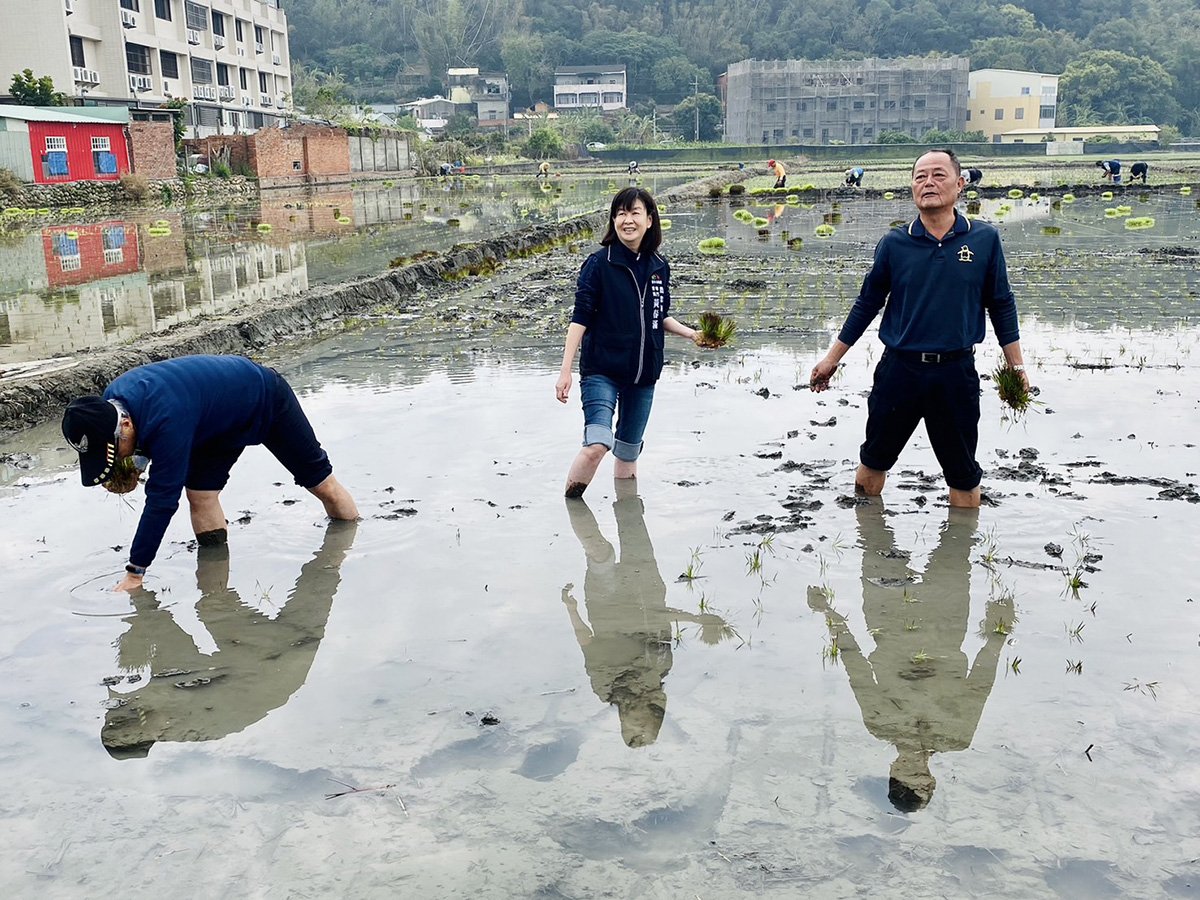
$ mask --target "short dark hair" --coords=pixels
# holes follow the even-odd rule
[[[941,153],[947,155],[950,159],[957,174],[961,175],[962,169],[960,162],[954,151],[949,148],[931,148],[920,154],[914,162],[912,168],[912,173],[915,173],[915,167],[917,162],[926,155],[934,153]]]
[[[607,230],[601,241],[601,245],[608,246],[619,240],[614,227],[615,217],[618,211],[632,209],[635,203],[640,200],[651,220],[638,251],[653,254],[658,250],[662,240],[662,232],[657,205],[649,192],[640,187],[627,187],[618,192],[613,199],[610,209]]]

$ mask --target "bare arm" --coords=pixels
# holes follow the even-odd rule
[[[689,339],[695,343],[698,342],[700,335],[698,331],[680,322],[671,316],[667,316],[663,321],[663,328],[665,332],[673,334]]]
[[[555,390],[557,399],[566,404],[572,382],[572,370],[575,357],[579,350],[586,329],[583,325],[572,322],[568,328],[565,343],[562,363]]]

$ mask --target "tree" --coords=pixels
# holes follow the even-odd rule
[[[532,133],[526,143],[524,153],[527,158],[542,159],[561,156],[563,149],[563,143],[558,133],[549,128],[539,128]]]
[[[346,80],[337,70],[327,73],[299,65],[295,65],[293,70],[291,99],[295,108],[302,110],[311,116],[331,121],[337,118],[343,108],[352,102]]]
[[[540,35],[526,32],[514,32],[503,36],[500,47],[501,55],[515,99],[519,96],[524,106],[531,106],[539,96],[549,96],[552,68],[546,57],[546,48]]]
[[[689,97],[677,105],[671,117],[672,127],[675,133],[689,140],[695,138],[696,124],[696,110],[699,109],[699,139],[703,141],[717,140],[721,136],[717,126],[722,122],[723,112],[720,100],[712,94],[701,93]]]
[[[172,111],[172,119],[175,147],[177,153],[183,153],[183,140],[187,126],[184,111],[189,104],[184,98],[174,98],[163,105]]]
[[[1177,105],[1173,95],[1173,78],[1161,64],[1147,57],[1136,57],[1117,51],[1106,50],[1089,52],[1072,61],[1067,67],[1059,82],[1059,120],[1069,125],[1091,124],[1096,120],[1104,124],[1117,125],[1175,121]]]
[[[22,73],[13,74],[9,92],[18,105],[31,106],[66,106],[67,99],[64,93],[55,91],[52,78],[48,75],[37,78],[31,69],[25,68]]]
[[[878,133],[876,140],[876,144],[905,144],[916,143],[915,139],[905,132],[890,130],[883,130]]]
[[[962,131],[931,129],[920,138],[920,143],[941,145],[957,143],[986,142],[988,137],[981,131]]]

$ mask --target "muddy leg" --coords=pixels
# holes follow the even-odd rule
[[[855,485],[856,492],[871,496],[881,496],[887,476],[887,472],[872,469],[860,464],[856,470]]]
[[[327,514],[331,519],[353,521],[359,519],[359,512],[353,499],[347,490],[333,475],[329,475],[326,479],[316,486],[308,490],[321,501]]]
[[[219,499],[219,491],[203,491],[187,489],[186,493],[193,532],[202,546],[212,546],[226,543],[227,538],[226,521]]]
[[[598,467],[608,450],[603,444],[591,444],[581,448],[569,469],[565,491],[565,496],[569,498],[577,498],[581,496],[593,478]]]

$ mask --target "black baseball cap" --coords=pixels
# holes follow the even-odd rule
[[[69,443],[79,454],[81,480],[84,486],[100,485],[111,477],[116,459],[117,451],[115,434],[119,419],[116,407],[101,396],[90,395],[75,399],[68,404],[62,420],[62,432]]]

